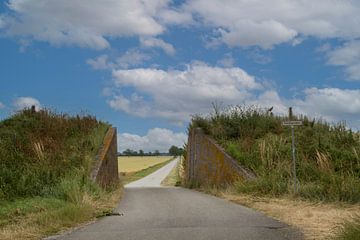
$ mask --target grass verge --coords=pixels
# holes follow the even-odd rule
[[[181,180],[180,175],[179,173],[181,160],[179,160],[177,164],[171,171],[167,177],[161,182],[161,185],[166,186],[180,186],[181,184]]]
[[[268,216],[290,225],[298,229],[303,233],[306,240],[329,239],[337,239],[341,240],[354,239],[359,239],[358,230],[359,232],[359,221],[356,217],[356,213],[360,213],[360,204],[350,204],[342,202],[332,203],[320,202],[316,202],[292,197],[291,195],[285,195],[277,197],[267,196],[260,196],[252,194],[245,194],[236,192],[233,188],[223,189],[201,187],[196,190],[222,198],[230,201],[256,210],[263,213]]]
[[[10,202],[8,201],[1,202],[0,213],[0,239],[4,240],[23,239],[33,240],[34,239],[40,239],[46,236],[78,226],[84,223],[106,215],[115,207],[119,200],[122,192],[121,186],[114,186],[114,189],[108,190],[101,190],[98,194],[98,196],[90,195],[86,193],[82,194],[81,201],[77,202],[73,202],[53,197],[38,197],[19,199]]]
[[[129,183],[140,179],[154,172],[167,164],[173,160],[174,159],[169,159],[169,160],[152,166],[142,170],[134,172],[121,172],[120,175],[120,179],[123,185],[125,185]]]

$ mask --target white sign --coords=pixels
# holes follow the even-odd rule
[[[302,125],[302,121],[284,121],[282,124],[282,125],[287,126],[293,126]]]

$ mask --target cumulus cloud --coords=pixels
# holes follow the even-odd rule
[[[293,106],[296,113],[317,117],[321,117],[329,121],[339,121],[346,120],[352,128],[360,128],[360,123],[357,118],[360,114],[360,89],[320,88],[309,88],[304,90],[302,97],[292,98],[284,98],[280,96],[276,89],[265,87],[266,84],[260,82],[240,68],[236,67],[229,68],[213,67],[200,62],[190,64],[183,70],[171,70],[147,69],[141,68],[113,71],[114,83],[113,89],[117,90],[108,95],[108,105],[116,111],[122,111],[131,115],[142,117],[153,117],[165,119],[175,124],[182,124],[190,120],[191,116],[195,114],[206,114],[212,111],[212,103],[222,103],[223,106],[240,104],[257,105],[265,108],[274,106],[273,112],[282,115],[287,114],[288,107]],[[122,87],[131,87],[136,91],[129,95],[121,92]]]
[[[127,51],[122,55],[116,58],[112,59],[107,55],[101,55],[95,58],[89,59],[86,61],[93,69],[98,70],[111,70],[117,68],[126,69],[130,67],[138,66],[142,64],[146,61],[151,59],[151,57],[147,54],[143,53],[136,49],[131,49]]]
[[[259,46],[265,49],[271,48],[275,45],[287,42],[295,44],[299,43],[303,37],[309,36],[319,38],[331,38],[354,39],[360,37],[360,29],[358,28],[360,5],[357,1],[347,0],[342,1],[330,0],[321,0],[317,1],[307,0],[303,1],[281,0],[264,1],[260,0],[248,1],[216,0],[194,0],[192,1],[187,1],[185,8],[197,16],[203,24],[218,29],[219,40],[230,46]]]
[[[140,149],[146,152],[158,150],[161,152],[168,152],[168,149],[173,145],[180,147],[187,141],[187,136],[183,133],[175,133],[168,129],[159,128],[155,128],[149,130],[146,135],[140,136],[135,134],[125,133],[120,133],[118,136],[118,145],[119,151],[123,151],[127,149],[130,149],[138,151]]]
[[[152,37],[147,37],[149,38],[142,38],[141,37],[140,42],[143,47],[152,48],[159,48],[163,50],[166,54],[170,55],[174,55],[176,51],[174,47],[170,44],[160,39]]]
[[[304,90],[305,96],[303,100],[294,100],[294,104],[298,109],[300,111],[312,116],[318,117],[322,117],[328,120],[332,121],[347,120],[353,120],[357,119],[360,114],[360,89],[349,90],[351,89],[325,88],[321,89],[317,88],[309,88]]]
[[[7,5],[11,11],[8,15],[3,14],[0,18],[1,27],[5,28],[6,34],[10,36],[16,36],[48,42],[55,45],[59,45],[68,44],[97,49],[104,49],[110,46],[107,38],[112,38],[134,36],[157,36],[165,31],[167,22],[170,24],[180,24],[191,21],[191,14],[175,10],[169,7],[170,1],[166,0],[151,0],[147,1],[135,0],[130,1],[122,0],[107,0],[106,2],[94,0],[58,0],[54,1],[42,0],[9,0]]]
[[[121,68],[127,68],[141,65],[143,63],[151,58],[150,56],[137,50],[131,49],[126,52],[116,60],[117,65]]]
[[[40,104],[39,100],[36,99],[31,97],[19,97],[14,100],[13,105],[14,106],[16,110],[21,110],[25,108],[30,108],[31,106],[35,106],[36,111],[37,111],[41,108],[41,104]]]
[[[344,45],[333,50],[325,49],[328,53],[328,64],[337,66],[341,66],[345,67],[345,72],[350,80],[360,80],[360,42],[359,40],[357,41],[353,41],[345,43]]]
[[[98,70],[103,70],[112,69],[114,66],[114,64],[110,62],[109,63],[109,59],[108,55],[102,55],[98,57],[93,59],[89,59],[86,61],[93,69]]]
[[[223,102],[229,104],[239,104],[253,97],[256,91],[262,88],[262,85],[240,68],[228,68],[212,67],[200,62],[190,64],[183,70],[170,70],[166,71],[152,68],[147,69],[143,68],[113,71],[114,83],[114,87],[120,90],[124,87],[134,87],[135,93],[130,96],[125,96],[116,92],[108,102],[113,109],[123,111],[129,114],[144,117],[158,117],[167,119],[174,123],[180,123],[189,120],[191,114],[208,112],[212,102]]]

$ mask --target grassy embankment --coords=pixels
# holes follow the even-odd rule
[[[44,110],[35,113],[30,110],[24,110],[7,119],[0,122],[0,239],[38,239],[42,237],[76,225],[103,215],[110,211],[118,200],[122,188],[103,189],[89,179],[89,175],[92,165],[109,125],[98,121],[90,116],[79,116],[73,117],[63,114],[57,114]]]
[[[258,197],[279,198],[287,197],[301,199],[305,201],[350,204],[359,204],[360,200],[360,135],[346,128],[342,123],[331,125],[323,121],[311,119],[304,116],[295,116],[292,120],[303,120],[303,126],[296,128],[295,133],[297,149],[296,155],[297,161],[298,193],[294,194],[292,179],[291,135],[290,128],[282,126],[282,121],[289,119],[271,114],[258,108],[239,106],[216,112],[208,117],[194,117],[189,128],[198,127],[203,129],[205,133],[211,136],[221,144],[228,153],[242,165],[251,170],[257,175],[257,179],[253,181],[240,180],[231,187],[233,193]],[[355,231],[360,235],[358,220],[345,225],[344,234]],[[354,238],[342,238],[346,239],[356,239]]]
[[[164,166],[172,160],[173,160],[173,157],[167,156],[150,156],[136,157],[132,156],[126,157],[128,156],[123,156],[118,158],[119,163],[120,179],[123,185],[140,179],[154,172]]]

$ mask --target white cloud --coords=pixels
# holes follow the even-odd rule
[[[274,107],[273,112],[282,115],[287,114],[288,106],[293,106],[296,114],[305,114],[312,117],[321,117],[329,121],[333,122],[346,120],[351,127],[360,129],[360,122],[358,118],[360,114],[360,89],[320,88],[310,88],[304,90],[304,97],[289,99],[280,97],[278,92],[274,89],[268,88],[240,68],[228,68],[212,67],[202,63],[194,63],[189,65],[183,71],[175,70],[142,69],[144,68],[113,71],[114,81],[114,86],[119,92],[113,91],[109,98],[108,103],[113,109],[144,118],[153,117],[165,119],[176,124],[181,124],[190,120],[192,114],[207,114],[212,111],[211,103],[215,102],[220,103],[224,106],[242,104],[258,105],[265,108]],[[121,92],[121,87],[130,87],[135,88],[135,93],[125,97]]]
[[[141,52],[137,50],[131,49],[126,52],[116,60],[117,64],[120,68],[127,68],[140,65],[145,61],[149,60],[150,58],[150,56]]]
[[[6,28],[7,35],[23,37],[41,41],[45,41],[55,45],[69,44],[98,49],[108,48],[110,45],[107,39],[112,38],[134,36],[155,36],[165,32],[167,21],[171,24],[180,24],[191,21],[191,14],[169,9],[170,0],[147,0],[149,1],[135,0],[130,1],[122,0],[109,0],[105,1],[91,0],[58,0],[54,1],[42,0],[9,0],[8,6],[11,11],[10,14],[1,16],[1,26]]]
[[[0,103],[0,109],[6,108],[5,107],[5,106],[1,101]]]
[[[358,40],[359,41],[354,41],[346,43],[342,46],[333,50],[327,50],[328,52],[328,64],[338,66],[344,66],[345,68],[345,72],[350,80],[360,80],[360,41]]]
[[[349,117],[353,117],[360,116],[360,89],[356,89],[352,90],[348,89],[328,88],[318,89],[320,88],[309,88],[304,91],[305,95],[304,100],[295,100],[294,102],[297,107],[303,112],[318,117],[322,116],[330,120],[337,120],[346,119]]]
[[[14,106],[16,110],[20,110],[26,108],[30,108],[31,106],[35,106],[36,111],[37,111],[41,108],[41,104],[40,103],[37,99],[30,97],[18,97],[18,98],[14,100],[13,105]]]
[[[225,56],[221,59],[218,61],[218,64],[224,67],[225,67],[229,68],[234,66],[235,63],[235,59],[233,57],[231,53],[227,53],[229,54],[225,54]]]
[[[170,55],[174,55],[176,51],[174,47],[171,44],[167,43],[160,39],[152,37],[148,37],[146,38],[142,38],[141,37],[140,42],[143,47],[153,48],[154,47],[162,49],[166,54]]]
[[[112,60],[110,58],[108,55],[101,55],[95,58],[91,59],[89,59],[86,61],[93,69],[98,70],[111,70],[115,68],[127,69],[127,68],[141,65],[143,63],[151,58],[150,56],[135,49],[131,49],[127,51],[124,54],[117,58]]]
[[[164,118],[174,123],[179,124],[189,120],[191,114],[200,113],[207,113],[211,107],[211,102],[223,102],[227,104],[239,104],[253,98],[256,91],[262,88],[261,84],[255,81],[255,79],[240,68],[228,68],[212,67],[202,63],[194,63],[187,66],[186,70],[170,70],[146,69],[142,68],[125,70],[119,70],[113,71],[114,83],[114,88],[121,91],[121,87],[135,87],[135,93],[128,97],[124,96],[123,94],[115,93],[108,103],[113,109],[123,111],[129,114],[144,117],[157,117]]]
[[[330,0],[279,0],[265,1],[261,0],[245,1],[221,0],[193,0],[187,2],[185,8],[196,15],[201,22],[206,25],[218,29],[219,39],[220,40],[230,46],[260,46],[266,49],[270,48],[277,44],[286,43],[298,44],[305,37],[309,36],[319,38],[331,38],[354,39],[360,37],[360,30],[357,23],[360,21],[360,5],[358,1],[346,0],[342,1]]]
[[[110,62],[109,62],[108,58],[110,58],[106,55],[102,55],[94,59],[89,59],[86,61],[93,69],[97,70],[101,70],[112,69],[114,66],[114,64]]]
[[[168,149],[173,145],[180,147],[187,141],[187,135],[183,133],[175,133],[171,130],[160,128],[155,128],[149,130],[145,136],[141,136],[133,134],[127,133],[121,133],[118,135],[119,143],[118,147],[121,152],[127,149],[131,149],[137,151],[141,149],[146,152],[158,150],[161,152],[168,152]]]

